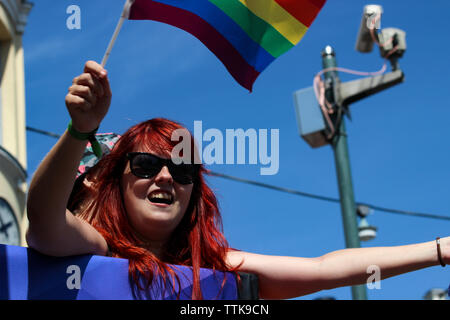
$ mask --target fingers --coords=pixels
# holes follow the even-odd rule
[[[104,93],[104,89],[103,86],[100,81],[96,77],[89,73],[85,73],[77,77],[73,80],[73,85],[80,85],[89,87],[93,93],[99,97],[103,97]]]
[[[101,65],[94,61],[87,61],[85,65],[84,70],[85,73],[89,73],[99,80],[103,88],[103,92],[105,96],[105,98],[108,98],[112,96],[109,81],[107,76],[107,72]]]
[[[100,81],[102,86],[104,97],[111,98],[112,94],[108,77],[106,76],[102,78],[100,78]]]
[[[91,88],[88,86],[81,85],[77,84],[73,84],[69,89],[69,95],[77,96],[78,97],[82,98],[92,105],[95,105],[97,101],[97,97]]]
[[[107,72],[101,65],[94,61],[87,61],[84,68],[84,72],[86,73],[90,73],[94,75],[99,78],[99,79],[104,78],[107,76]]]
[[[95,106],[103,98],[110,101],[111,91],[106,70],[95,61],[88,61],[85,65],[83,74],[73,79],[71,88],[70,86],[68,96],[75,96],[83,99],[88,103],[82,107]],[[81,107],[81,99],[68,99],[74,102],[77,107]]]
[[[93,61],[88,61],[85,65],[83,74],[73,79],[73,82],[68,91],[70,92],[66,95],[66,106],[72,119],[72,123],[75,128],[81,132],[90,132],[99,126],[104,117],[108,112],[111,101],[111,91],[106,70],[100,65]]]
[[[65,102],[66,100],[66,104],[69,108],[69,106],[77,108],[82,111],[88,111],[92,108],[92,104],[85,99],[79,96],[71,94],[68,94],[66,97]]]

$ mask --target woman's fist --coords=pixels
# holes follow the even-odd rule
[[[110,105],[112,96],[106,70],[99,64],[93,61],[89,61],[85,63],[84,73],[74,79],[65,100],[68,111],[72,119],[72,124],[75,129],[80,132],[91,132],[97,128],[107,113]]]

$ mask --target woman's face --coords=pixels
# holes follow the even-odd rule
[[[166,165],[153,177],[147,179],[138,177],[133,174],[130,169],[130,162],[129,160],[122,176],[121,187],[123,192],[124,204],[130,223],[143,241],[151,241],[163,242],[167,241],[173,231],[181,221],[187,209],[193,189],[193,184],[189,184],[185,185],[177,183],[173,178]],[[137,152],[147,152],[162,158],[170,158],[167,156],[146,150],[134,150]]]

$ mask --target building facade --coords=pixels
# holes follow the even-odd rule
[[[24,58],[22,42],[22,38],[26,24],[28,15],[32,7],[31,3],[25,0],[0,0],[0,243],[15,245],[25,245],[25,231],[27,222],[25,212],[27,185],[27,171],[25,105],[25,91]]]

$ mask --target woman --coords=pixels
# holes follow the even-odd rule
[[[198,280],[199,267],[213,268],[225,271],[241,271],[256,274],[259,279],[260,297],[266,299],[282,299],[300,296],[321,290],[366,283],[368,266],[376,265],[381,269],[381,279],[439,264],[445,266],[450,260],[450,238],[410,245],[393,247],[348,249],[333,252],[317,258],[301,258],[262,255],[233,250],[229,247],[220,230],[220,216],[214,195],[203,181],[204,168],[200,165],[175,165],[170,159],[174,143],[170,138],[173,131],[182,127],[176,123],[161,119],[150,120],[133,127],[122,136],[110,154],[102,158],[94,171],[88,174],[84,191],[90,189],[89,196],[80,201],[76,216],[66,207],[73,185],[75,174],[87,142],[88,133],[95,132],[108,110],[111,100],[111,92],[106,71],[97,63],[90,61],[85,64],[84,73],[75,78],[66,98],[66,104],[73,123],[41,163],[30,184],[27,208],[29,223],[27,238],[29,245],[45,254],[60,256],[83,254],[111,255],[130,259],[130,271],[137,285],[141,274],[150,285],[153,273],[160,275],[172,275],[166,263],[182,264],[192,266],[194,271],[194,283],[193,298],[202,298]]]

